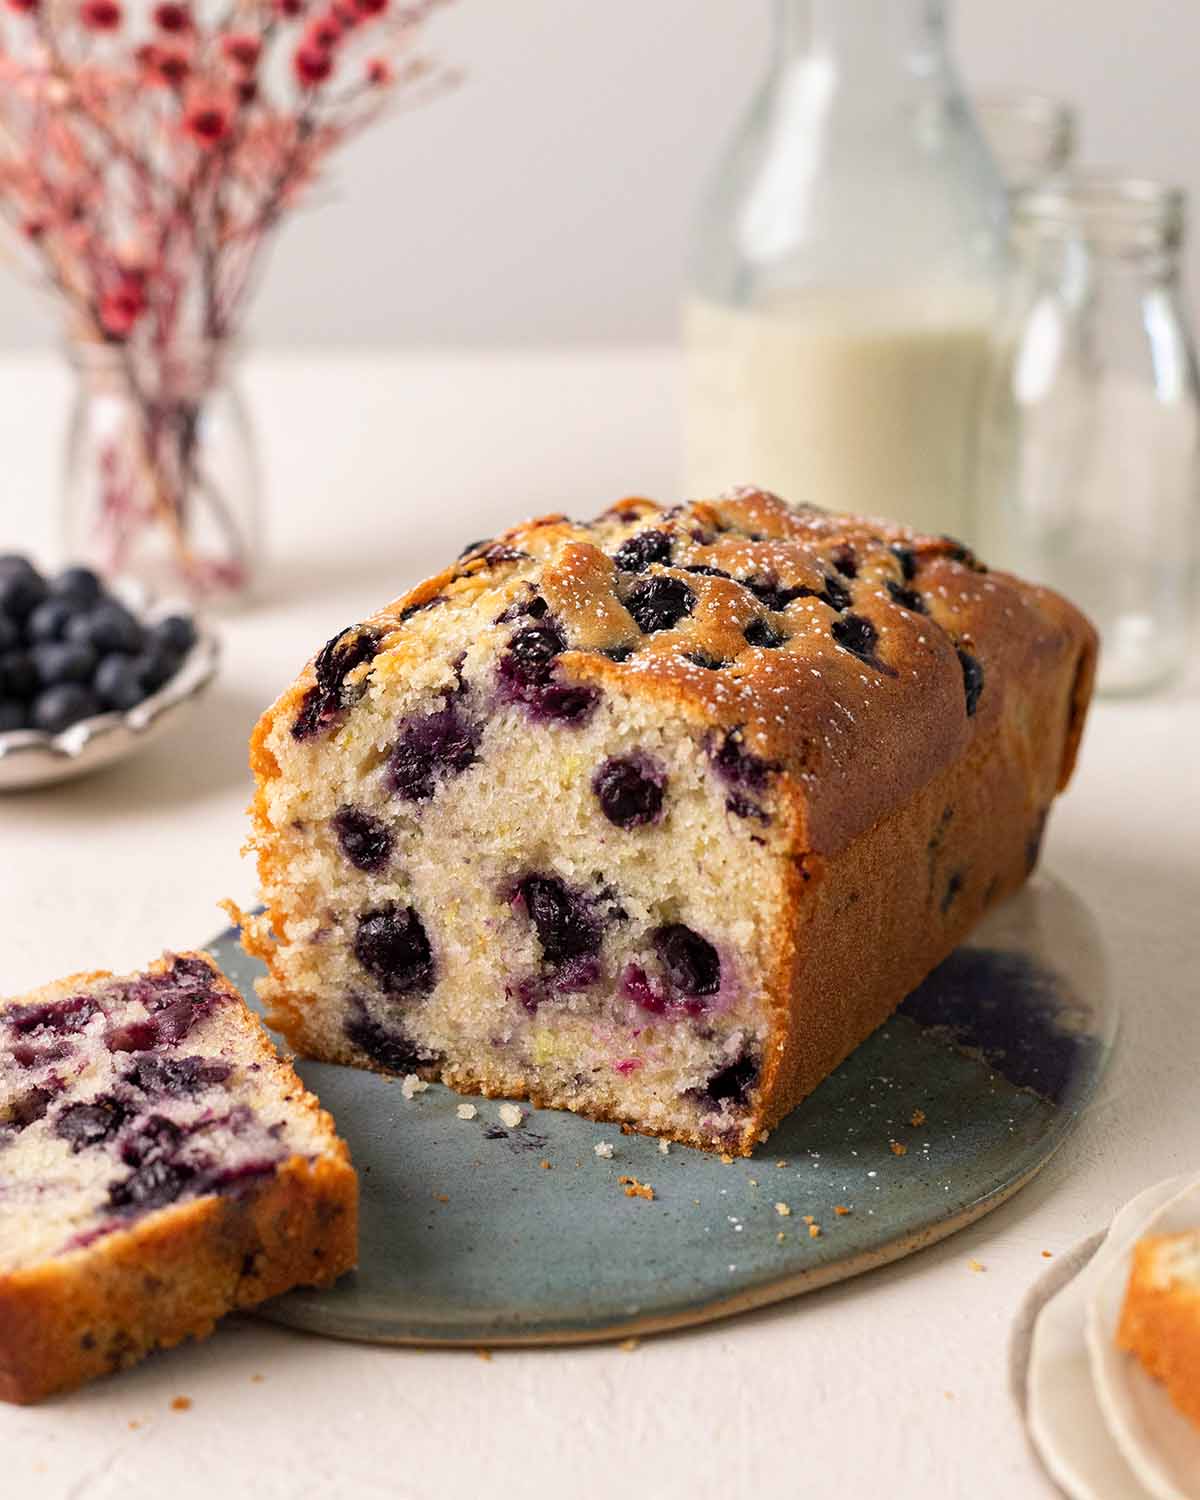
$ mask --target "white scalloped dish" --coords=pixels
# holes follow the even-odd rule
[[[84,719],[56,735],[28,728],[0,734],[0,792],[29,789],[71,779],[111,764],[148,745],[187,716],[190,708],[215,677],[219,658],[218,638],[196,618],[197,639],[172,677],[164,685],[129,711],[110,711]],[[177,602],[153,601],[125,586],[110,589],[142,622],[152,624],[181,610]]]

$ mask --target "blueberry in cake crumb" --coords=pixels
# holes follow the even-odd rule
[[[350,1043],[381,1068],[390,1073],[404,1075],[435,1060],[433,1053],[418,1047],[399,1025],[385,1023],[369,1012],[364,1001],[357,996],[345,1023],[344,1032]]]
[[[661,818],[667,777],[649,757],[639,754],[609,758],[593,776],[592,786],[604,816],[617,827],[629,829],[655,823]]]
[[[86,1103],[78,1102],[67,1106],[58,1113],[53,1124],[54,1133],[70,1143],[72,1151],[77,1153],[86,1148],[104,1143],[117,1134],[127,1117],[127,1110],[120,1100],[110,1095],[100,1095]]]
[[[831,633],[836,643],[874,669],[890,676],[896,676],[896,670],[880,660],[876,652],[878,641],[878,631],[874,624],[864,616],[854,613],[846,613],[831,623]]]
[[[525,705],[535,720],[579,725],[589,716],[599,699],[598,690],[586,685],[570,685],[556,680],[556,658],[568,646],[559,624],[547,615],[540,623],[516,631],[510,639],[507,651],[500,659],[497,669],[502,698]]]
[[[387,993],[397,995],[425,992],[432,987],[434,980],[434,964],[428,937],[420,917],[414,908],[390,904],[359,917],[354,942],[354,954],[360,964]]]
[[[387,825],[361,808],[345,804],[335,813],[332,824],[342,852],[354,867],[368,873],[376,873],[386,866],[392,852],[393,838]]]
[[[967,716],[971,718],[975,714],[984,683],[983,667],[977,658],[959,646],[956,650],[962,672]]]
[[[754,790],[762,790],[768,785],[770,776],[781,769],[778,763],[768,761],[746,750],[741,731],[735,729],[726,733],[712,758],[713,766],[723,781],[735,786],[744,786]]]
[[[711,671],[717,671],[726,667],[730,664],[727,659],[714,656],[704,652],[697,651],[685,653],[683,659],[704,670]]]
[[[427,715],[414,717],[406,722],[388,761],[390,788],[403,800],[418,802],[428,800],[433,794],[438,782],[466,770],[475,760],[480,728],[468,719],[455,698],[447,696],[441,708]]]
[[[197,954],[165,958],[138,975],[80,975],[0,1006],[0,1072],[0,1400],[29,1402],[132,1363],[154,1349],[209,1334],[217,1317],[302,1284],[329,1284],[356,1259],[357,1184],[344,1147],[289,1065],[280,1062],[260,1024],[212,962]],[[196,1008],[186,1056],[170,1041],[134,1057],[110,1051],[107,1038],[142,1027],[182,1001]],[[253,1287],[239,1272],[249,1256],[255,1263]]]
[[[703,1098],[717,1108],[726,1103],[745,1103],[758,1077],[759,1065],[749,1053],[744,1053],[710,1076],[702,1091]]]
[[[833,549],[830,555],[830,560],[835,568],[842,576],[853,580],[857,577],[858,569],[857,558],[853,547],[847,543],[843,543]]]
[[[529,874],[518,883],[513,900],[515,906],[524,910],[533,924],[546,959],[554,965],[581,954],[592,955],[599,950],[601,938],[601,926],[591,901],[583,892],[569,887],[560,878],[542,874]]]
[[[672,986],[684,996],[695,998],[717,994],[721,983],[721,962],[716,948],[706,939],[684,924],[674,923],[663,927],[653,934],[653,944]]]
[[[366,626],[350,626],[329,640],[317,657],[314,666],[316,681],[306,693],[291,732],[295,739],[304,740],[330,728],[349,705],[351,696],[345,681],[357,668],[374,657],[379,645],[379,633]]]
[[[667,533],[656,530],[647,530],[627,539],[614,553],[613,560],[618,569],[637,574],[644,572],[651,564],[670,564],[674,541]]]
[[[692,589],[680,579],[667,575],[654,575],[636,585],[625,600],[626,607],[641,631],[648,634],[673,628],[678,622],[692,612],[696,597]]]
[[[727,571],[715,566],[698,564],[686,566],[683,570],[693,575],[722,578],[732,580],[732,575]]]

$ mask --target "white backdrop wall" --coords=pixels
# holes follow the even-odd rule
[[[768,0],[457,0],[428,32],[430,48],[467,74],[457,93],[392,121],[348,148],[316,203],[285,227],[257,301],[251,328],[260,343],[480,345],[655,341],[672,337],[690,213],[703,177],[744,105],[762,66],[767,42]],[[1196,149],[1200,3],[1181,0],[958,0],[955,22],[960,60],[977,88],[1032,88],[1069,97],[1082,112],[1084,156],[1182,182],[1200,205],[1200,153]],[[47,310],[0,265],[0,346],[19,346],[51,340],[56,328]],[[1200,297],[1200,229],[1190,255],[1191,281]]]

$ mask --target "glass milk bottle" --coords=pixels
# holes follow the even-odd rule
[[[957,80],[948,51],[943,0],[775,0],[775,43],[767,77],[722,167],[702,212],[685,315],[687,362],[687,485],[691,495],[713,494],[734,484],[754,482],[793,502],[886,515],[938,534],[970,532],[975,407],[1006,256],[1006,193]]]

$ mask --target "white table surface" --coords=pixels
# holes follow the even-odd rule
[[[21,1500],[125,1500],[254,1495],[254,1500],[512,1494],[738,1500],[762,1496],[1049,1496],[1029,1452],[1006,1385],[1008,1331],[1021,1297],[1055,1254],[1097,1229],[1140,1187],[1200,1164],[1200,688],[1192,684],[1154,701],[1100,704],[1094,711],[1075,784],[1052,818],[1045,863],[1089,901],[1105,932],[1125,1030],[1100,1099],[1051,1165],[1009,1204],[949,1241],[883,1270],[755,1315],[621,1349],[472,1353],[375,1349],[318,1340],[237,1318],[210,1339],[36,1409],[0,1408],[0,1496]],[[679,367],[669,350],[546,354],[260,357],[246,371],[269,478],[271,561],[258,606],[223,623],[227,654],[221,680],[188,729],[92,780],[0,801],[1,992],[15,992],[76,968],[137,966],[165,947],[205,941],[222,923],[218,897],[253,898],[253,870],[239,857],[249,785],[244,744],[255,716],[319,642],[439,564],[461,545],[525,513],[558,508],[588,516],[624,492],[676,497]],[[51,559],[65,376],[51,360],[0,361],[0,546],[32,547]]]

